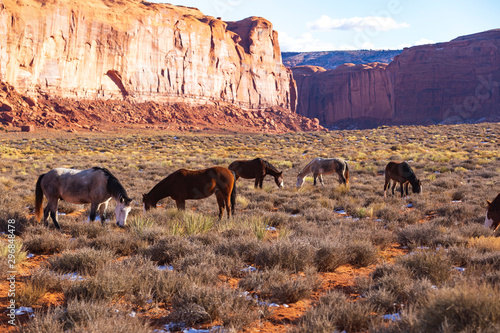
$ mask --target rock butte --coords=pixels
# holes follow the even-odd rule
[[[203,14],[195,8],[143,2],[138,0],[88,0],[84,1],[64,0],[43,1],[39,0],[4,0],[0,7],[0,79],[13,86],[23,95],[45,94],[52,97],[80,99],[121,99],[130,101],[181,102],[197,105],[222,101],[248,109],[263,109],[271,107],[280,107],[291,110],[295,110],[295,85],[291,71],[282,65],[278,37],[270,22],[262,18],[252,17],[236,22],[226,22]]]
[[[500,120],[500,30],[492,30],[481,33],[457,38],[449,42],[411,47],[406,49],[389,64],[374,63],[363,65],[344,64],[332,70],[326,70],[320,67],[310,66],[301,66],[293,68],[294,77],[297,83],[298,95],[297,113],[305,116],[318,118],[322,125],[332,125],[342,121],[355,120],[367,126],[386,124],[428,124],[440,122],[449,123],[471,120]]]

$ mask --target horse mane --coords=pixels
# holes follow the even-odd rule
[[[310,168],[310,166],[319,158],[317,157],[312,160],[299,172],[298,176],[301,176],[302,178],[302,173],[305,172],[307,172]]]
[[[403,162],[406,166],[407,167],[409,172],[409,176],[407,178],[408,180],[412,185],[418,182],[418,180],[413,170],[409,164],[405,162]]]
[[[114,197],[119,199],[123,198],[125,199],[129,199],[127,192],[118,180],[108,169],[100,167],[93,167],[92,169],[95,171],[102,171],[107,179],[107,189],[110,194]]]
[[[261,160],[264,164],[266,169],[267,170],[265,171],[270,170],[277,174],[279,173],[278,169],[272,165],[272,164],[265,160],[261,159]]]

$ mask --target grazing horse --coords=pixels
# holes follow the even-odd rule
[[[50,215],[56,228],[60,230],[60,226],[57,220],[57,212],[59,199],[75,204],[91,204],[90,218],[91,222],[95,220],[97,210],[99,209],[102,223],[104,224],[106,211],[110,199],[113,198],[116,202],[116,207],[115,211],[116,223],[119,227],[124,227],[129,212],[132,199],[128,197],[127,193],[116,177],[111,174],[108,169],[97,167],[84,170],[79,170],[63,168],[55,168],[44,174],[40,175],[37,181],[35,192],[36,196],[35,205],[35,213],[37,221],[40,221],[43,196],[47,198],[48,202],[44,210],[44,223],[48,226],[48,216]]]
[[[200,170],[192,170],[180,169],[169,175],[152,188],[150,192],[143,195],[143,206],[145,211],[148,211],[151,207],[155,207],[158,201],[166,197],[171,197],[176,203],[178,209],[185,210],[185,201],[189,199],[201,199],[206,198],[215,193],[219,208],[219,219],[222,219],[224,208],[226,208],[228,217],[234,214],[234,210],[236,198],[236,187],[235,185],[236,177],[233,171],[223,167],[211,167],[211,168]]]
[[[487,201],[488,207],[488,208],[485,220],[484,226],[488,228],[493,228],[491,229],[496,230],[500,224],[500,194],[498,194],[496,198],[492,201],[494,202]]]
[[[386,190],[389,188],[391,180],[393,181],[392,189],[392,193],[394,196],[394,190],[397,182],[400,184],[401,197],[403,197],[404,191],[408,197],[408,190],[409,184],[411,184],[413,193],[421,193],[422,191],[421,181],[418,179],[412,169],[407,162],[389,162],[386,167],[385,170],[384,199],[386,196]]]
[[[313,173],[314,179],[314,185],[316,185],[317,178],[319,178],[321,185],[324,185],[323,178],[323,174],[328,174],[337,173],[338,175],[339,183],[342,184],[347,185],[349,181],[349,172],[347,162],[341,159],[335,158],[329,159],[325,159],[317,157],[315,158],[303,168],[303,170],[298,174],[296,186],[301,187],[307,174]]]
[[[273,165],[266,161],[260,158],[256,158],[252,160],[240,160],[232,162],[227,168],[235,172],[236,176],[236,181],[239,177],[247,179],[255,179],[255,188],[259,187],[262,188],[263,184],[264,177],[269,174],[274,177],[275,182],[278,187],[281,188],[284,186],[284,182],[282,172],[279,172]]]

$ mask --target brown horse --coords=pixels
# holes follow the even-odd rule
[[[323,174],[328,174],[337,173],[338,177],[339,183],[343,184],[347,186],[349,179],[349,171],[348,167],[347,162],[341,159],[337,158],[324,159],[317,157],[307,164],[297,176],[297,180],[296,187],[300,188],[302,185],[307,174],[312,173],[314,178],[314,186],[317,182],[317,177],[322,185],[324,185],[323,178]]]
[[[274,177],[275,182],[278,187],[281,188],[284,186],[283,174],[279,171],[270,163],[260,158],[256,158],[252,160],[240,160],[232,162],[227,168],[235,172],[236,176],[236,180],[240,177],[246,179],[255,179],[255,188],[259,187],[262,188],[263,184],[264,177],[269,174]]]
[[[386,167],[385,172],[384,197],[386,197],[386,190],[389,188],[391,180],[393,181],[392,189],[392,193],[394,196],[394,190],[397,182],[400,184],[401,198],[404,194],[404,191],[408,197],[408,190],[409,184],[411,184],[413,193],[421,193],[422,191],[421,181],[418,179],[412,169],[407,162],[389,162]]]
[[[143,195],[143,206],[145,211],[149,210],[151,207],[155,207],[158,201],[166,197],[171,197],[176,203],[178,209],[185,210],[185,201],[191,199],[201,199],[206,198],[215,193],[219,208],[219,219],[222,219],[224,208],[226,208],[228,217],[234,214],[236,195],[236,188],[235,184],[236,178],[234,172],[224,167],[211,167],[211,168],[200,170],[193,170],[179,169],[168,176],[153,187],[149,193]]]
[[[484,226],[488,228],[493,228],[491,229],[495,230],[499,227],[500,223],[500,194],[498,194],[496,198],[492,201],[494,202],[487,201],[488,207]]]

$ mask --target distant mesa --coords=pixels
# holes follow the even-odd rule
[[[500,30],[497,29],[458,38],[446,43],[431,44],[406,48],[389,63],[345,64],[326,71],[316,66],[300,66],[292,68],[297,85],[298,97],[297,112],[303,116],[318,118],[321,124],[330,128],[361,127],[370,127],[386,124],[416,124],[461,123],[484,121],[500,121]]]

